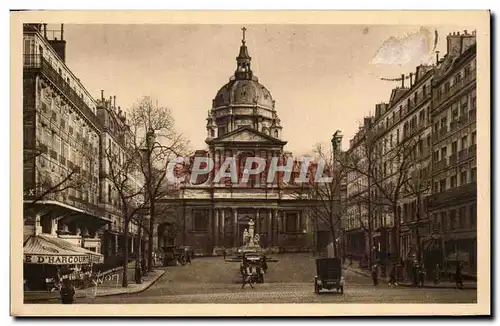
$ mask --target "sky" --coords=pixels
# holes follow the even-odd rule
[[[392,88],[400,86],[402,82],[381,80],[381,78],[395,78],[415,71],[416,65],[434,63],[435,29],[438,33],[437,49],[442,56],[446,51],[446,35],[451,32],[473,30],[474,26],[314,25],[246,25],[246,41],[252,61],[251,66],[260,83],[271,91],[283,128],[282,138],[289,142],[284,149],[298,155],[309,154],[318,142],[328,143],[336,130],[341,130],[344,136],[342,146],[346,150],[365,116],[374,112],[375,104],[388,101]],[[67,42],[66,53],[66,64],[95,98],[99,98],[102,88],[106,97],[116,95],[116,104],[127,111],[142,96],[152,96],[160,105],[171,108],[178,129],[190,140],[192,149],[205,149],[207,111],[211,109],[212,100],[218,91],[234,73],[242,36],[241,25],[154,25],[150,24],[132,25],[80,25],[64,24],[64,37]],[[59,26],[48,26],[55,29]]]

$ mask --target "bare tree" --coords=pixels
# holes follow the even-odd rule
[[[147,231],[148,237],[148,270],[151,271],[153,266],[153,249],[154,227],[157,216],[156,208],[158,200],[170,196],[171,190],[167,181],[168,164],[174,159],[183,155],[187,151],[188,143],[184,136],[175,130],[175,122],[170,109],[159,106],[149,97],[142,97],[133,108],[130,115],[130,119],[134,137],[134,146],[141,156],[139,167],[141,173],[144,179],[145,184],[144,188],[146,200],[149,206],[149,231]]]
[[[348,170],[342,165],[338,161],[342,159],[339,155],[334,155],[331,151],[326,151],[319,143],[315,151],[316,161],[310,170],[311,174],[311,178],[305,183],[301,183],[297,190],[293,195],[297,198],[310,201],[310,205],[308,205],[309,217],[315,225],[327,228],[330,234],[330,240],[333,246],[335,256],[339,256],[340,251],[337,241],[340,235],[345,204],[342,200],[340,192],[342,184],[345,182]],[[326,182],[317,182],[319,175],[317,175],[318,169],[324,171],[323,177],[328,178]]]
[[[118,205],[121,211],[123,221],[124,235],[124,245],[123,276],[122,287],[128,287],[128,249],[129,228],[132,222],[137,220],[141,214],[147,207],[143,197],[144,189],[144,183],[138,180],[139,174],[140,158],[134,148],[126,148],[122,157],[117,153],[112,152],[112,148],[107,148],[105,151],[106,162],[108,166],[107,178],[112,184],[113,190],[118,194]]]
[[[414,161],[417,142],[414,138],[407,137],[400,143],[390,145],[384,134],[383,129],[372,128],[367,131],[365,137],[360,145],[363,148],[361,154],[353,154],[346,160],[348,169],[367,177],[368,182],[367,187],[368,191],[363,200],[367,203],[369,226],[375,222],[377,217],[388,213],[393,216],[395,235],[396,239],[394,251],[396,261],[399,261],[400,249],[400,236],[401,218],[399,210],[399,205],[404,190],[410,179],[410,168]],[[381,225],[387,226],[387,221],[381,221]],[[370,251],[372,246],[370,242]]]

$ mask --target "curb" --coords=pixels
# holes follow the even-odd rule
[[[150,283],[143,288],[136,290],[124,292],[112,293],[96,295],[95,297],[105,297],[130,294],[135,294],[143,292],[150,288],[153,284],[154,284],[165,274],[165,270],[163,270],[153,279],[152,279]],[[93,297],[86,296],[81,297],[84,298],[91,298]]]
[[[99,294],[95,295],[97,296],[90,296],[82,293],[80,294],[75,294],[75,299],[95,298],[99,297],[118,296],[118,295],[135,294],[140,293],[145,291],[151,287],[154,284],[165,274],[165,270],[161,270],[161,272],[153,279],[152,279],[150,283],[143,288],[138,288],[140,289],[125,292],[111,293],[105,294],[107,293]],[[59,300],[58,296],[55,298],[46,298],[34,299],[26,301],[25,299],[24,303],[27,304],[32,304],[41,303],[54,300]]]

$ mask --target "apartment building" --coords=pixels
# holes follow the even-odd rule
[[[59,31],[60,39],[47,37],[47,28],[45,24],[25,24],[24,28],[23,43],[23,129],[24,155],[24,187],[25,223],[27,231],[57,236],[79,247],[83,247],[95,252],[100,252],[100,228],[110,221],[103,216],[98,197],[99,181],[99,144],[102,125],[96,115],[96,103],[78,79],[65,64],[65,45],[63,25]]]
[[[445,269],[453,269],[457,260],[464,264],[464,271],[471,274],[476,274],[476,208],[477,192],[476,177],[477,155],[476,144],[477,140],[476,129],[476,58],[475,33],[470,34],[465,31],[447,35],[447,55],[439,62],[434,80],[432,120],[433,127],[432,182],[432,195],[429,202],[429,210],[432,220],[432,234],[429,238],[434,252],[433,262],[438,263]]]
[[[345,237],[346,249],[346,254],[353,259],[357,260],[361,260],[365,259],[365,255],[371,251],[369,237],[371,237],[373,226],[368,216],[368,208],[369,204],[367,200],[368,188],[369,184],[367,175],[362,173],[361,171],[349,170],[347,174],[346,201],[347,206],[346,211]],[[359,165],[365,171],[367,162],[366,157],[365,143],[368,130],[370,130],[373,117],[365,117],[363,126],[361,126],[356,134],[350,141],[350,145],[346,155],[349,157],[360,157]]]
[[[121,172],[127,173],[131,192],[139,192],[142,180],[138,166],[132,163],[130,155],[137,154],[129,152],[134,146],[133,135],[125,113],[121,108],[116,106],[116,96],[106,99],[102,90],[101,97],[97,102],[97,116],[104,126],[100,138],[100,186],[98,191],[100,204],[107,219],[111,221],[107,226],[103,235],[102,250],[106,256],[113,256],[124,251],[125,244],[124,231],[124,222],[122,210],[122,203],[119,192],[126,189],[117,190],[112,178]],[[129,228],[128,250],[133,254],[138,251],[139,246],[138,229],[136,221],[131,221]],[[143,195],[138,195],[133,198],[139,206],[143,199]],[[140,248],[145,248],[143,239]]]

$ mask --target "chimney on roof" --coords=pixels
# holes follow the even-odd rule
[[[65,62],[65,53],[66,41],[64,40],[63,29],[63,24],[61,24],[61,31],[60,29],[61,36],[59,41],[55,36],[53,40],[48,40],[49,43],[54,50],[63,62]],[[46,31],[46,27],[45,25],[45,29]]]
[[[410,83],[409,87],[411,87],[413,83],[413,74],[411,71],[410,76]]]
[[[45,23],[43,24],[44,34],[44,38],[47,39],[47,24]]]
[[[104,90],[101,90],[101,101],[104,102]]]
[[[434,52],[436,53],[436,65],[440,64],[439,63],[439,51]]]
[[[113,98],[113,107],[116,107],[116,95],[114,95]]]
[[[406,87],[404,86],[405,74],[402,74],[401,77],[402,84],[402,88]]]

